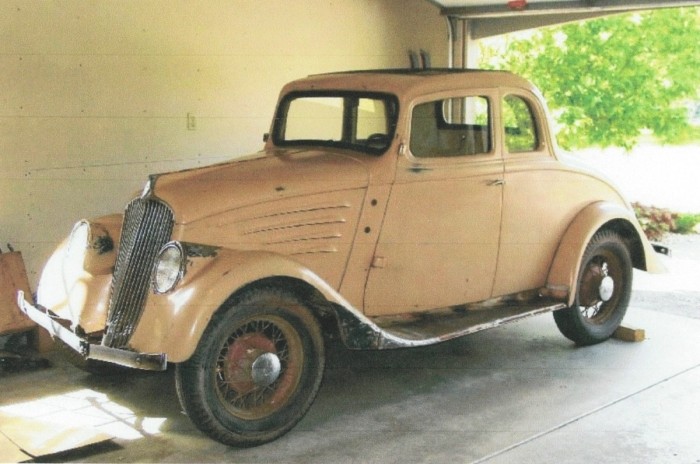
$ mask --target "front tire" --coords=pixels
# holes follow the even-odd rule
[[[320,387],[325,363],[323,339],[318,323],[308,307],[291,294],[279,289],[263,289],[249,292],[231,306],[216,313],[205,331],[193,356],[176,368],[176,385],[181,404],[186,413],[197,427],[214,439],[230,446],[245,447],[256,446],[274,440],[289,431],[304,415],[311,405]]]
[[[590,345],[599,343],[609,339],[622,322],[630,299],[632,283],[632,265],[629,251],[620,236],[613,232],[604,230],[595,234],[586,248],[582,261],[577,284],[576,296],[573,306],[554,312],[554,318],[559,329],[564,336],[580,345]]]

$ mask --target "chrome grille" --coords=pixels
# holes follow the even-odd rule
[[[126,210],[121,236],[120,246],[113,276],[112,289],[105,336],[102,345],[117,348],[125,347],[133,333],[143,311],[149,288],[156,255],[163,245],[169,241],[173,227],[173,213],[167,205],[155,199],[149,198],[137,198],[130,203]]]

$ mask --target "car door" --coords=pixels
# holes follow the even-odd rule
[[[463,95],[441,95],[421,101],[410,108],[411,113],[408,145],[400,156],[381,231],[366,285],[364,306],[367,315],[384,315],[428,310],[487,299],[491,296],[497,260],[502,199],[503,162],[494,140],[492,103],[498,97],[491,90]]]

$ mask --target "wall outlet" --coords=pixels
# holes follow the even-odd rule
[[[187,129],[192,131],[196,129],[196,119],[193,113],[187,113]]]

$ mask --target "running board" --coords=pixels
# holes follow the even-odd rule
[[[566,304],[558,300],[546,299],[538,299],[529,302],[515,301],[503,302],[497,305],[469,309],[468,305],[435,311],[358,319],[355,315],[341,308],[336,308],[343,340],[349,349],[390,349],[425,346],[442,342],[533,316],[566,308]]]

